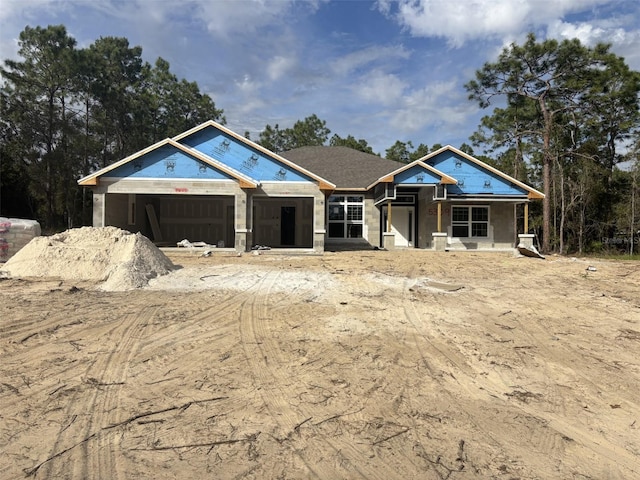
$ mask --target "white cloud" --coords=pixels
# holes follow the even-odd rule
[[[599,42],[612,44],[612,50],[618,55],[624,57],[627,63],[633,70],[640,70],[640,30],[634,30],[628,31],[607,19],[607,21],[598,22],[582,22],[573,24],[561,21],[552,22],[548,27],[547,32],[547,36],[551,38],[564,39],[569,39],[578,38],[584,45],[593,46]]]
[[[223,37],[233,33],[256,31],[260,27],[281,21],[283,16],[291,6],[292,1],[271,1],[249,0],[223,1],[197,0],[196,4],[204,22],[211,33]]]
[[[52,6],[52,0],[2,0],[0,3],[0,22],[4,22],[5,20],[23,16],[30,11],[46,9],[48,6]]]
[[[336,59],[331,63],[331,67],[334,73],[340,76],[346,75],[361,68],[380,61],[391,61],[397,59],[401,59],[405,60],[409,58],[411,54],[401,45],[396,46],[380,47],[381,46],[370,47],[353,52]]]
[[[361,77],[359,82],[353,88],[358,96],[367,103],[379,104],[389,106],[401,100],[403,92],[407,86],[406,82],[402,80],[396,75],[374,70]]]
[[[253,94],[258,91],[261,86],[259,82],[254,81],[249,74],[245,74],[241,80],[236,80],[235,83],[236,89],[246,95],[249,94]]]
[[[390,120],[391,126],[403,132],[416,132],[426,126],[435,127],[446,125],[450,126],[461,125],[465,122],[471,112],[478,109],[469,105],[468,102],[463,102],[457,90],[456,84],[452,82],[441,82],[429,85],[423,88],[414,90],[403,98],[397,110],[392,113]]]
[[[446,38],[449,44],[454,47],[460,47],[466,42],[472,39],[490,37],[499,38],[516,35],[523,31],[552,22],[569,13],[587,10],[591,6],[610,3],[609,0],[451,0],[400,0],[395,14],[390,0],[379,0],[378,5],[379,10],[387,15],[393,15],[396,20],[414,36],[434,36]]]
[[[605,30],[591,23],[569,23],[557,20],[550,23],[547,28],[547,36],[551,38],[562,39],[571,39],[576,38],[580,40],[580,42],[586,45],[593,45],[602,40],[607,33]]]
[[[289,57],[279,56],[275,56],[268,64],[266,69],[270,80],[275,81],[279,79],[292,69],[296,62],[293,58]]]

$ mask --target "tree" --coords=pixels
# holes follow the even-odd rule
[[[314,113],[303,120],[297,121],[292,128],[281,130],[277,123],[274,128],[268,124],[260,134],[258,143],[264,147],[276,153],[280,153],[284,151],[307,146],[319,146],[325,144],[331,131],[326,126],[326,121],[319,119]]]
[[[63,25],[46,27],[27,28],[20,34],[19,49],[20,61],[7,60],[1,70],[3,81],[0,85],[0,155],[0,174],[3,184],[10,180],[11,186],[2,192],[2,198],[16,198],[17,193],[21,194],[25,208],[12,208],[12,213],[30,210],[46,229],[55,229],[89,221],[89,200],[76,181],[98,167],[106,166],[144,147],[210,119],[224,123],[223,111],[216,108],[212,98],[201,92],[197,83],[179,79],[170,71],[169,63],[159,58],[154,68],[141,60],[141,47],[130,48],[127,38],[103,37],[87,48],[78,50],[74,39],[68,35]]]
[[[385,151],[385,158],[399,162],[404,163],[410,163],[410,148],[413,148],[411,141],[405,143],[397,140],[394,144]]]
[[[264,130],[260,134],[257,142],[265,148],[275,153],[280,153],[288,149],[288,142],[286,138],[286,132],[281,130],[278,124],[273,127],[267,124]]]
[[[495,96],[506,100],[507,108],[499,113],[511,117],[519,104],[524,106],[526,114],[518,119],[526,118],[526,135],[539,146],[541,153],[543,190],[546,196],[543,202],[543,232],[542,251],[549,251],[551,247],[551,201],[552,169],[561,150],[552,142],[559,122],[568,125],[574,114],[581,112],[597,92],[606,91],[602,80],[607,77],[599,72],[608,70],[607,63],[614,61],[608,54],[608,46],[600,44],[593,49],[585,48],[578,39],[564,41],[548,40],[537,42],[534,35],[530,34],[523,46],[513,44],[503,50],[496,63],[488,63],[476,72],[476,78],[466,84],[470,99],[477,101],[482,108],[488,107]],[[535,107],[535,116],[532,120],[528,113]],[[517,139],[523,137],[515,133],[510,138]]]
[[[395,144],[388,148],[385,153],[385,158],[403,163],[409,163],[419,159],[427,155],[429,152],[428,146],[421,143],[415,150],[411,141],[405,142],[407,143],[397,140]]]
[[[19,55],[25,60],[21,61],[6,60],[1,72],[5,81],[2,87],[2,101],[3,107],[2,124],[3,142],[9,159],[20,164],[12,170],[22,172],[27,178],[28,191],[38,202],[37,213],[42,219],[45,228],[53,226],[65,213],[69,181],[69,172],[76,172],[74,165],[70,165],[69,138],[74,128],[72,114],[69,110],[70,96],[72,92],[73,65],[75,40],[68,35],[63,25],[44,27],[26,27],[19,37]]]
[[[226,122],[221,109],[217,109],[211,97],[201,92],[197,83],[178,79],[176,75],[171,72],[169,62],[159,57],[153,67],[148,64],[144,64],[141,75],[140,87],[136,92],[134,108],[134,123],[145,144],[154,143],[165,138],[174,136],[209,120],[213,120],[222,124]]]
[[[142,139],[145,135],[140,135],[139,126],[134,123],[134,114],[137,94],[140,90],[143,66],[141,46],[130,48],[128,39],[119,37],[101,37],[89,47],[90,60],[95,73],[90,88],[92,96],[100,107],[95,117],[102,142],[102,153],[101,166],[105,167],[128,153],[146,146]]]
[[[619,163],[625,160],[625,156],[619,152],[619,147],[626,142],[632,142],[637,136],[639,130],[640,114],[640,106],[638,102],[638,96],[640,92],[640,73],[629,69],[623,58],[609,52],[610,45],[599,44],[593,52],[594,58],[599,64],[601,68],[595,68],[590,71],[591,78],[589,82],[589,87],[582,101],[581,109],[585,120],[584,132],[599,148],[598,157],[599,163],[609,172],[608,179],[611,183],[614,168]]]
[[[536,135],[539,130],[538,126],[536,105],[531,99],[521,96],[511,96],[505,108],[495,108],[491,116],[483,116],[478,130],[470,137],[474,146],[484,145],[486,151],[497,155],[504,171],[520,181],[529,181],[526,174],[527,168],[525,158],[533,154]]]
[[[349,135],[345,138],[341,138],[339,135],[335,134],[330,138],[329,144],[331,146],[342,146],[350,148],[374,155],[373,149],[368,145],[367,141],[363,139],[357,140],[351,135]]]
[[[168,132],[166,136],[173,136],[196,126],[208,120],[213,120],[223,124],[227,122],[223,114],[223,110],[216,108],[215,104],[210,96],[200,92],[199,85],[195,82],[190,82],[183,79],[172,85],[172,90],[166,99],[168,120],[167,127]]]

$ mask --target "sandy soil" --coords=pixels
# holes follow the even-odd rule
[[[208,258],[170,253],[171,260],[184,268],[151,281],[149,287],[125,292],[100,292],[93,283],[51,279],[0,279],[0,478],[75,479],[187,478],[256,479],[476,479],[640,479],[640,265],[636,263],[558,258],[536,260],[503,254],[366,251],[328,253],[322,256],[246,255],[217,254]]]

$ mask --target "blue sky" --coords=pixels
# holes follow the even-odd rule
[[[502,48],[512,42],[522,43],[528,32],[534,31],[539,38],[577,38],[590,46],[600,41],[612,43],[614,52],[624,57],[632,68],[640,71],[640,0],[457,0],[347,1],[231,0],[0,0],[0,59],[16,58],[18,34],[27,26],[63,24],[82,48],[87,46],[101,36],[122,36],[143,48],[143,58],[152,64],[159,55],[170,62],[173,73],[195,82],[224,110],[228,127],[242,135],[247,130],[255,140],[266,124],[288,127],[314,113],[326,121],[333,134],[366,139],[376,152],[382,153],[397,140],[428,144],[450,144],[458,148],[476,129],[482,116],[490,113],[468,100],[464,85],[485,62],[494,61]]]

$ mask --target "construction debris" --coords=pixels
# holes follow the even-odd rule
[[[7,261],[34,238],[41,235],[41,228],[38,222],[34,220],[0,217],[0,262]]]
[[[99,289],[113,291],[122,291],[147,285],[149,279],[169,273],[175,268],[172,262],[148,239],[139,233],[135,234],[113,227],[93,228],[89,226],[70,230],[51,236],[36,237],[4,264],[0,271],[11,277],[56,277],[61,279],[97,281],[102,282]]]

